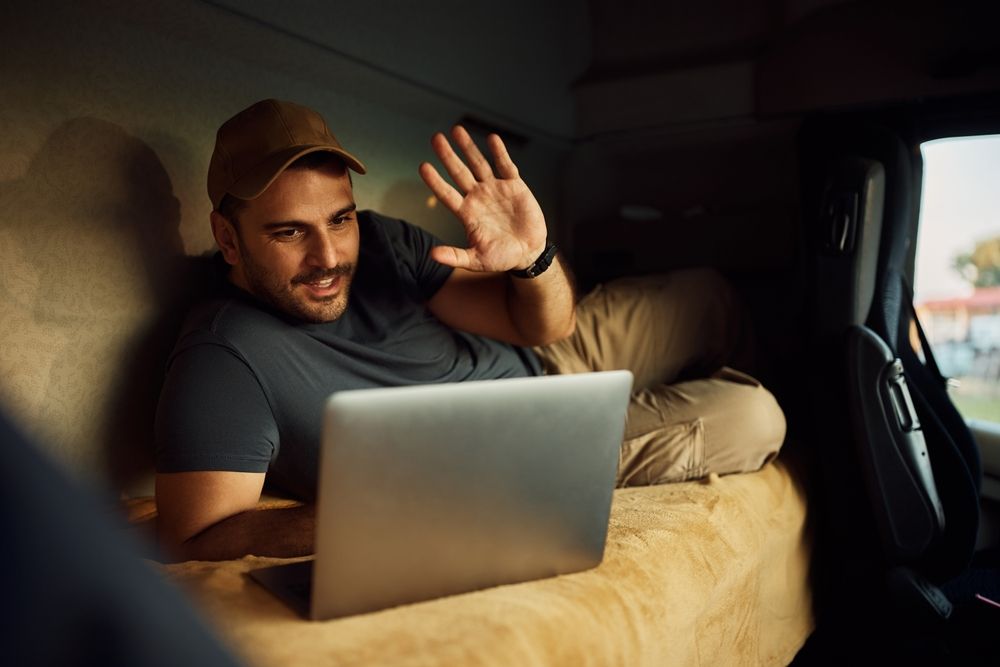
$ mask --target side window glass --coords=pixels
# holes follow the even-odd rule
[[[979,419],[1000,423],[1000,135],[936,140],[922,144],[923,180],[914,286],[917,312],[942,373],[953,380],[949,392],[958,409],[966,418]]]

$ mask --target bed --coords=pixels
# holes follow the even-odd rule
[[[809,581],[811,546],[804,485],[799,468],[783,456],[756,473],[708,477],[701,481],[615,490],[605,560],[596,569],[544,580],[495,588],[323,623],[305,621],[245,575],[252,569],[291,561],[250,556],[238,560],[157,565],[167,578],[186,590],[208,621],[236,654],[258,667],[287,667],[323,664],[352,665],[744,665],[787,665],[815,627]],[[132,504],[132,518],[140,522],[156,513],[151,499]]]

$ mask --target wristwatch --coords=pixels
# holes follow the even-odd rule
[[[549,268],[557,252],[557,248],[554,243],[547,241],[544,249],[540,256],[529,266],[524,269],[511,269],[507,273],[517,278],[532,279],[541,274]]]

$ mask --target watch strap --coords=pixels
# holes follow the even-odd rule
[[[544,250],[536,260],[529,266],[524,269],[513,269],[508,271],[508,274],[518,278],[527,279],[533,279],[547,270],[551,264],[557,252],[557,248],[554,243],[547,241]]]

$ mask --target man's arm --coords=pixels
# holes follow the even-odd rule
[[[261,510],[254,509],[262,490],[265,474],[221,471],[161,473],[156,476],[157,528],[161,548],[170,560],[223,560],[239,558],[248,554],[264,556],[287,557],[307,555],[314,552],[315,513],[312,505],[288,508]]]
[[[545,250],[547,231],[544,216],[536,199],[522,179],[500,138],[494,134],[487,138],[494,160],[496,172],[463,128],[456,126],[451,135],[465,155],[465,163],[454,151],[445,136],[437,133],[432,140],[432,147],[459,190],[447,183],[432,165],[424,162],[420,167],[421,177],[439,200],[454,213],[466,230],[469,248],[438,246],[432,250],[431,257],[440,263],[455,267],[455,271],[427,305],[436,316],[452,327],[520,345],[541,345],[554,342],[571,334],[575,326],[574,294],[571,280],[560,258],[554,261],[547,271],[533,279],[516,278],[505,272],[529,267]]]
[[[428,303],[428,307],[439,320],[454,328],[522,346],[546,345],[571,335],[575,326],[574,298],[571,280],[563,267],[561,259],[557,258],[545,273],[531,280],[513,278],[503,273],[479,273],[457,268]]]

